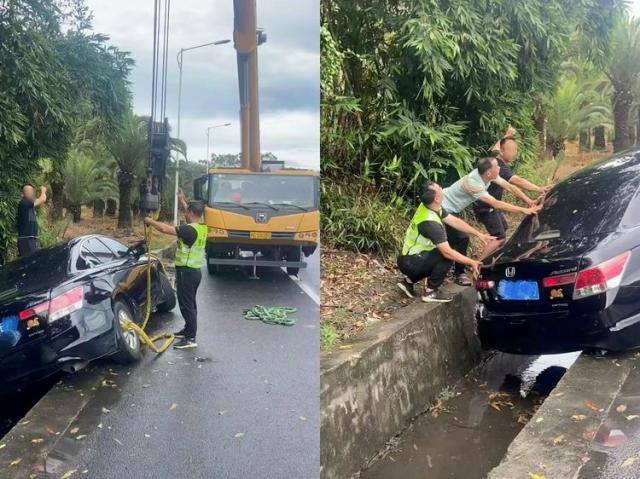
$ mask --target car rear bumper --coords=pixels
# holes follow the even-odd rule
[[[0,358],[0,392],[4,393],[18,389],[27,384],[44,379],[58,372],[67,366],[90,361],[115,352],[115,338],[112,330],[89,339],[81,337],[78,327],[74,324],[64,331],[52,337],[43,337],[7,353]]]
[[[616,352],[640,348],[640,317],[621,320],[612,326],[607,311],[598,311],[581,315],[572,315],[564,313],[541,315],[531,315],[527,317],[491,314],[480,304],[476,311],[477,332],[484,349],[495,349],[503,352],[521,354],[554,354],[589,349],[600,349]]]

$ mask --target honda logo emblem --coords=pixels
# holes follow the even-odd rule
[[[256,216],[256,222],[259,223],[266,223],[268,222],[268,218],[267,214],[263,213],[258,213]]]
[[[515,277],[516,271],[515,267],[507,267],[505,270],[505,276],[509,278],[511,278]]]

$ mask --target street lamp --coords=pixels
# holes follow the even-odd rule
[[[206,152],[207,150],[206,163],[206,169],[205,173],[208,173],[209,166],[210,160],[209,150],[210,140],[210,130],[217,128],[229,126],[232,124],[230,123],[223,123],[225,124],[220,124],[212,126],[210,126],[206,129],[207,141],[207,147]]]
[[[194,46],[180,49],[177,55],[177,61],[179,69],[179,82],[178,101],[177,124],[177,138],[181,140],[180,132],[181,110],[182,72],[183,74],[183,56],[184,52],[208,46],[230,43],[230,39],[223,39]],[[175,197],[177,197],[179,186],[179,159],[176,153],[175,191]],[[178,226],[178,202],[174,200],[174,225]]]

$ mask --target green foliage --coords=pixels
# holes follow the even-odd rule
[[[323,178],[321,182],[321,226],[323,233],[323,240],[336,247],[363,252],[373,253],[386,257],[391,257],[398,253],[401,246],[400,242],[406,229],[409,209],[401,197],[390,198],[384,195],[357,185],[340,184]]]
[[[339,339],[338,333],[335,326],[330,323],[322,323],[320,327],[320,342],[322,350],[329,350],[333,348]]]
[[[79,210],[80,206],[88,204],[94,200],[100,198],[113,197],[117,195],[117,188],[111,177],[110,170],[93,156],[74,149],[70,154],[65,164],[63,175],[65,179],[65,186],[64,193],[67,203],[71,206]]]
[[[446,186],[471,169],[474,159],[485,155],[511,122],[518,130],[520,162],[526,164],[538,157],[539,144],[534,119],[542,116],[548,92],[554,90],[561,72],[560,65],[570,52],[578,48],[589,61],[600,61],[607,56],[609,32],[625,7],[623,0],[531,0],[526,2],[470,0],[412,0],[367,2],[360,0],[321,0],[321,170],[325,187],[323,232],[331,227],[330,236],[338,242],[354,249],[389,251],[394,247],[375,243],[377,218],[371,215],[371,204],[396,196],[412,199],[421,180],[431,178]],[[329,182],[345,183],[345,178],[354,183],[361,183],[366,199],[355,195],[350,199],[335,197],[336,191],[326,188]],[[375,208],[377,215],[384,215],[385,208]],[[380,241],[389,241],[390,231]],[[348,227],[361,233],[347,232]]]

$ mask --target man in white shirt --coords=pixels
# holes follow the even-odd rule
[[[497,210],[519,213],[526,215],[535,214],[540,210],[542,206],[535,206],[524,208],[497,199],[490,195],[487,189],[493,183],[510,192],[528,204],[531,200],[517,187],[511,184],[499,176],[500,169],[497,159],[492,157],[485,157],[478,161],[477,168],[444,190],[443,208],[450,213],[459,214],[476,201],[480,201]],[[447,226],[447,237],[452,248],[461,254],[466,256],[469,243],[468,235]],[[461,285],[470,286],[471,282],[466,274],[464,264],[456,263],[454,267],[455,282]]]

